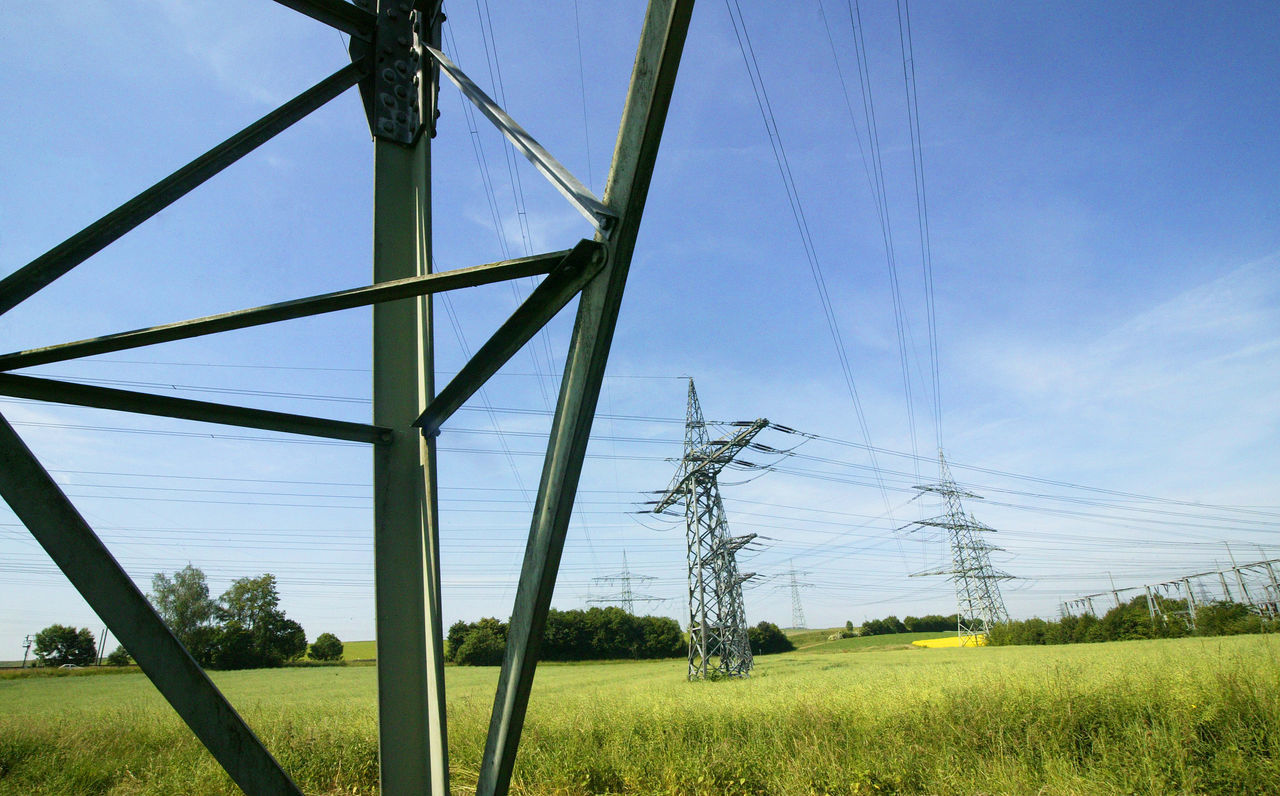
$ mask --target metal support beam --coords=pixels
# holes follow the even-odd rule
[[[597,242],[584,240],[563,258],[562,262],[529,296],[431,402],[415,423],[426,437],[435,437],[444,422],[566,305],[605,265],[606,248]]]
[[[344,0],[275,0],[280,4],[356,37],[371,38],[377,20],[373,14]]]
[[[392,438],[390,429],[364,424],[179,398],[12,374],[0,374],[0,394],[36,400],[181,419],[373,444],[385,444]]]
[[[431,297],[423,296],[414,301],[377,304],[373,311],[373,422],[393,429],[393,442],[375,451],[373,472],[376,622],[379,733],[380,791],[385,796],[445,796],[449,793],[440,575],[438,507],[435,439],[425,439],[411,425],[434,396],[434,356]],[[431,137],[423,134],[406,143],[393,136],[376,135],[374,147],[373,278],[375,283],[426,275],[431,272]],[[440,36],[438,4],[425,18],[431,23],[413,33],[399,0],[380,0],[379,14],[390,31],[388,20],[404,22],[403,35],[439,45]]]
[[[569,250],[442,272],[397,279],[382,283],[283,302],[62,344],[0,355],[0,371],[11,370],[124,350],[365,306],[379,303],[548,273],[569,254]]]
[[[608,237],[611,232],[618,215],[607,202],[603,203],[566,168],[560,163],[476,84],[455,64],[437,48],[428,48],[427,52],[432,56],[446,75],[459,89],[548,180],[598,229]]]
[[[297,794],[302,793],[171,631],[5,419],[0,414],[0,494],[74,586],[125,647],[170,704],[246,794]]]
[[[0,281],[0,314],[7,312],[102,249],[262,144],[355,85],[368,71],[367,62],[348,65],[213,148]]]
[[[610,250],[607,266],[582,291],[538,492],[477,787],[477,796],[502,796],[507,793],[560,558],[632,256],[693,5],[692,0],[651,0],[645,19],[603,203],[618,212],[618,221],[608,242]]]

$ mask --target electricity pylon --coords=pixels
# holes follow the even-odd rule
[[[947,531],[952,557],[952,567],[917,573],[912,576],[948,575],[956,584],[958,607],[958,632],[961,646],[977,646],[979,636],[986,634],[994,624],[1010,621],[998,585],[999,581],[1012,579],[1012,575],[993,569],[990,560],[990,552],[1000,549],[985,541],[984,534],[995,531],[964,511],[961,498],[982,499],[977,495],[959,488],[953,480],[943,454],[939,451],[940,483],[915,487],[921,494],[932,493],[942,496],[945,506],[945,514],[935,519],[917,521],[912,525],[941,528]]]
[[[790,586],[792,602],[792,627],[797,628],[806,628],[807,626],[800,595],[801,586],[806,584],[802,584],[797,578],[798,575],[809,573],[804,572],[797,572],[794,567],[794,561],[789,572],[790,578]]]
[[[604,585],[620,584],[620,589],[618,593],[601,598],[589,599],[587,603],[620,603],[622,608],[629,614],[635,615],[634,602],[661,602],[662,598],[645,595],[635,595],[631,586],[632,580],[649,581],[656,580],[655,576],[639,575],[630,571],[625,550],[623,556],[623,568],[621,572],[611,575],[600,576],[592,578],[592,582]]]
[[[769,425],[766,418],[744,423],[735,435],[710,441],[692,378],[689,385],[684,454],[674,479],[652,510],[656,513],[683,501],[686,514],[689,615],[688,679],[706,679],[709,669],[729,677],[746,677],[753,666],[741,586],[756,573],[739,573],[735,553],[755,538],[755,534],[731,537],[718,485],[718,475],[757,434]]]

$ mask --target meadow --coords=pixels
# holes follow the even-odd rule
[[[1273,636],[1237,636],[1046,647],[988,647],[976,649],[883,649],[815,643],[794,653],[763,657],[750,680],[687,683],[682,660],[540,666],[513,784],[514,793],[851,794],[1260,794],[1277,792],[1280,770],[1280,640]],[[0,794],[233,794],[238,792],[140,674],[105,677],[30,677],[0,681]],[[375,667],[350,666],[214,673],[214,678],[308,794],[376,793]],[[496,676],[494,669],[449,667],[448,682],[454,793],[472,792]]]

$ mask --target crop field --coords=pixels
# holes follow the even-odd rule
[[[754,676],[746,681],[684,682],[684,661],[544,665],[539,668],[512,791],[526,794],[645,793],[732,794],[1070,794],[1273,794],[1280,779],[1280,640],[1272,635],[1040,647],[909,649],[814,648],[760,659]],[[30,677],[0,680],[0,794],[234,794],[235,788],[140,674],[108,677]],[[375,668],[358,666],[215,673],[216,680],[308,794],[376,793]],[[472,792],[496,676],[495,669],[449,668],[453,792]]]

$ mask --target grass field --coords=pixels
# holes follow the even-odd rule
[[[683,661],[540,666],[516,771],[515,793],[866,794],[891,792],[929,794],[1274,794],[1280,781],[1280,640],[1272,635],[1045,647],[911,650],[814,649],[761,658],[751,680],[685,683]],[[26,678],[0,681],[0,794],[229,794],[237,792],[140,674],[109,677]],[[334,667],[215,673],[214,678],[309,794],[376,792],[375,667]],[[497,671],[451,667],[447,674],[455,794],[473,790]]]

